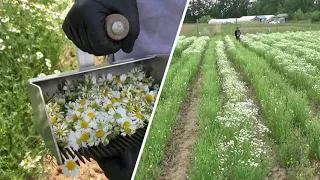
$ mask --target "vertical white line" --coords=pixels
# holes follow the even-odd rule
[[[135,175],[138,168],[140,159],[142,155],[143,151],[148,135],[153,119],[158,103],[159,99],[161,95],[162,89],[164,85],[167,73],[171,63],[172,58],[175,48],[180,32],[183,22],[184,21],[186,12],[188,8],[189,2],[191,0],[187,0],[183,14],[182,14],[180,23],[178,28],[173,46],[170,54],[169,58],[164,74],[159,90],[158,94],[152,113],[150,117],[149,122],[145,135],[144,139],[141,146],[140,150],[135,166],[133,173],[131,177],[131,180],[134,180]]]

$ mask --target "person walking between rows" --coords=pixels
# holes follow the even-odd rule
[[[240,41],[241,32],[238,26],[235,31],[235,35],[237,40]]]

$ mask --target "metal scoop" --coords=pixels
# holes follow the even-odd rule
[[[105,67],[95,68],[93,55],[78,50],[79,70],[77,70],[41,77],[29,79],[28,84],[27,83],[30,103],[33,109],[35,124],[37,129],[45,144],[52,154],[57,160],[59,164],[64,164],[65,159],[77,156],[84,164],[83,156],[90,161],[90,158],[96,159],[97,158],[115,156],[127,147],[141,144],[143,140],[146,127],[137,131],[134,135],[123,137],[120,136],[113,140],[106,146],[101,146],[73,151],[71,148],[67,149],[63,149],[59,147],[54,137],[48,111],[44,99],[44,94],[53,95],[58,89],[58,85],[66,81],[66,79],[75,80],[79,78],[83,78],[87,75],[93,75],[100,77],[109,73],[118,76],[128,72],[136,67],[142,67],[143,71],[145,71],[148,76],[152,76],[155,80],[155,83],[160,84],[162,81],[169,57],[169,54],[163,54],[153,55],[140,59],[131,59],[131,61],[125,60],[121,61],[117,64]],[[106,31],[110,37],[116,40],[121,40],[128,34],[129,22],[122,15],[111,15],[106,18]]]

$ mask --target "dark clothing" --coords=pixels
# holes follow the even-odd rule
[[[109,180],[130,180],[137,160],[139,154],[140,148],[140,146],[136,147],[132,147],[125,150],[120,156],[112,158],[108,158],[100,159],[96,160],[101,169],[103,170],[106,176]]]
[[[241,31],[240,30],[236,30],[235,33],[236,39],[239,40],[240,40]]]

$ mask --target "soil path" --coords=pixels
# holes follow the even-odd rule
[[[198,103],[199,95],[198,91],[202,81],[202,68],[200,68],[199,72],[195,78],[191,81],[188,87],[185,99],[180,109],[179,116],[176,122],[175,129],[173,130],[172,139],[167,151],[165,157],[162,167],[162,172],[159,179],[162,180],[185,180],[189,171],[191,163],[191,155],[193,146],[197,136],[199,130],[199,126],[198,122],[196,108]]]

